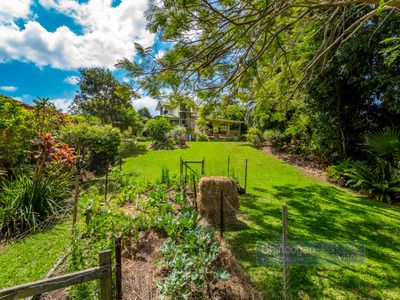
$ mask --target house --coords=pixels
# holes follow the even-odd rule
[[[184,126],[187,132],[186,139],[190,141],[194,139],[194,133],[195,121],[197,118],[197,110],[182,104],[177,104],[175,105],[170,102],[164,101],[159,101],[156,108],[156,111],[159,111],[159,115],[154,117],[163,117],[169,119],[172,125],[177,126]]]
[[[156,110],[160,113],[154,117],[163,117],[169,119],[172,125],[177,126],[183,126],[186,128],[187,132],[186,136],[187,140],[193,140],[195,137],[194,133],[195,123],[196,119],[198,118],[197,109],[180,104],[173,104],[167,101],[159,101],[157,105]],[[244,122],[240,121],[219,118],[215,119],[207,119],[210,134],[208,134],[212,137],[219,138],[223,138],[235,136],[240,136],[241,132],[241,126]]]

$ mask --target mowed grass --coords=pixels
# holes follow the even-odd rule
[[[33,234],[15,243],[0,247],[0,289],[42,279],[53,267],[58,259],[67,249],[70,239],[70,222],[65,221],[47,230],[40,233]]]
[[[225,236],[229,241],[236,256],[251,278],[255,286],[270,299],[282,299],[282,268],[278,266],[260,266],[256,264],[256,241],[280,241],[282,231],[281,218],[281,204],[287,204],[289,212],[289,240],[334,241],[357,241],[365,244],[366,250],[364,262],[360,264],[301,266],[291,266],[290,288],[293,299],[400,299],[400,210],[398,206],[384,204],[360,197],[349,191],[309,177],[299,170],[244,143],[222,142],[193,142],[188,149],[165,151],[144,150],[137,156],[126,159],[123,165],[123,172],[132,176],[153,180],[160,177],[162,167],[168,167],[171,174],[178,174],[180,155],[186,160],[200,160],[205,157],[205,171],[207,175],[227,175],[227,157],[230,156],[232,170],[243,183],[245,158],[248,158],[249,169],[248,186],[248,194],[241,198],[240,218],[242,225],[230,229]]]

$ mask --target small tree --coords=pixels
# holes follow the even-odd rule
[[[72,124],[63,129],[62,134],[62,140],[74,147],[79,157],[77,163],[77,167],[81,169],[83,168],[100,173],[103,173],[107,167],[108,163],[114,162],[118,154],[118,150],[122,140],[122,136],[120,131],[118,128],[114,128],[110,125],[92,125],[85,123],[79,124]]]
[[[164,118],[155,118],[157,119],[152,119],[147,122],[146,124],[146,128],[149,136],[154,143],[155,148],[170,148],[170,146],[168,140],[169,136],[168,133],[172,130],[172,126],[168,120]]]

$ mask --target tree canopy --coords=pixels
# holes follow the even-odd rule
[[[387,22],[386,17],[397,13],[400,7],[399,1],[318,1],[302,0],[292,1],[286,0],[265,2],[260,0],[254,1],[233,0],[227,1],[194,0],[189,2],[185,0],[171,1],[167,0],[159,1],[151,0],[147,11],[148,27],[150,31],[158,34],[162,41],[171,42],[172,48],[161,59],[154,56],[151,48],[145,49],[137,44],[137,49],[142,58],[139,62],[132,63],[127,60],[121,60],[117,66],[127,68],[136,79],[142,77],[140,86],[148,90],[153,94],[158,94],[161,87],[168,86],[174,90],[183,90],[196,91],[197,96],[211,98],[224,93],[234,96],[252,85],[254,78],[260,77],[259,72],[266,60],[270,63],[280,65],[281,70],[295,81],[291,86],[292,90],[309,78],[315,67],[328,62],[337,50],[338,46],[348,40],[359,30],[368,24],[374,18],[380,18],[380,23]],[[390,35],[385,40],[393,61],[393,51],[397,35]],[[299,58],[299,51],[304,54]]]
[[[113,75],[110,70],[102,68],[89,68],[80,70],[81,76],[79,83],[79,89],[71,106],[72,113],[98,117],[103,123],[112,125],[124,130],[131,128],[135,131],[135,127],[141,127],[141,121],[139,116],[134,109],[130,102],[135,95],[130,85],[126,83],[120,83]]]

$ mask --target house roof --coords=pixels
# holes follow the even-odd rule
[[[159,100],[156,107],[156,110],[160,111],[161,110],[163,106],[165,106],[169,104],[167,101],[163,101]]]

